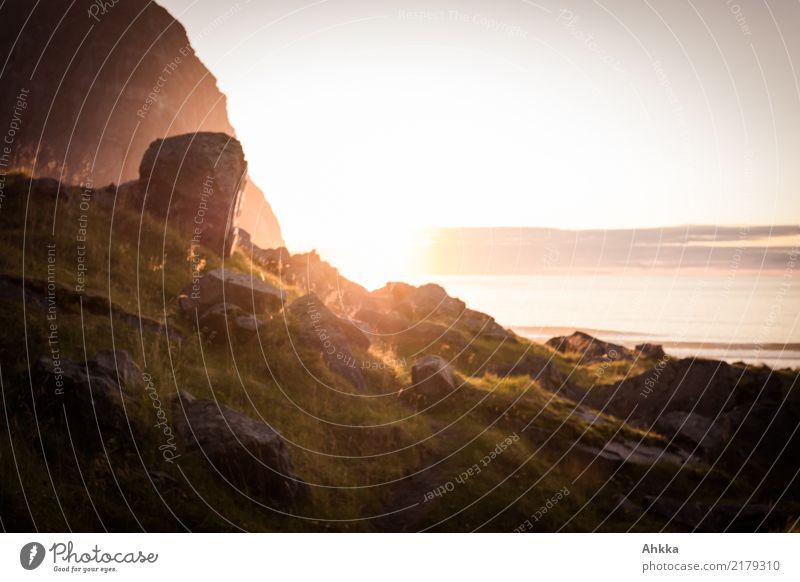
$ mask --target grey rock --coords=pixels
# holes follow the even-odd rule
[[[135,437],[141,434],[141,397],[143,383],[141,371],[127,352],[102,350],[96,359],[83,363],[67,359],[55,360],[49,357],[41,357],[36,361],[33,371],[37,421],[47,427],[47,436],[63,444],[72,443],[78,452],[92,452],[102,447],[111,448],[120,443],[130,444],[131,431]]]
[[[659,415],[655,423],[655,429],[667,438],[679,440],[692,446],[699,446],[701,450],[709,452],[718,450],[729,436],[733,428],[727,415],[721,415],[716,422],[712,419],[696,413],[681,411],[674,411]]]
[[[154,140],[146,150],[140,165],[138,187],[144,202],[144,208],[160,219],[177,226],[184,235],[187,243],[200,244],[223,256],[229,255],[233,251],[235,240],[235,222],[240,210],[242,194],[246,178],[247,166],[241,145],[236,139],[224,133],[199,132]]]
[[[295,477],[287,448],[282,438],[268,425],[237,412],[226,406],[210,400],[198,399],[186,391],[182,391],[174,398],[172,406],[173,422],[176,436],[186,452],[207,458],[208,462],[228,480],[258,500],[267,503],[274,500],[296,501],[308,494],[308,486]]]
[[[301,345],[318,353],[330,370],[346,379],[353,387],[361,391],[366,390],[366,383],[361,371],[361,364],[356,352],[369,349],[370,341],[360,328],[345,319],[338,316],[328,309],[315,293],[310,293],[293,301],[287,309],[293,320],[294,337]]]
[[[195,284],[191,284],[185,287],[179,299],[179,305],[184,312],[191,312],[195,309],[201,309],[220,304],[240,307],[244,312],[256,315],[267,315],[277,313],[281,308],[286,296],[285,292],[262,280],[254,274],[237,272],[226,269],[215,269],[203,275]]]
[[[95,366],[98,371],[103,371],[113,378],[116,374],[122,386],[134,386],[137,382],[141,381],[142,375],[141,370],[127,350],[117,350],[103,349],[96,352],[95,359]]]
[[[456,390],[456,382],[452,368],[444,358],[434,355],[429,355],[421,358],[412,366],[412,385],[404,389],[400,394],[404,399],[417,405],[426,405],[435,403],[445,399]]]

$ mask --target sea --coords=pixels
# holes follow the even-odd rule
[[[442,285],[449,294],[464,300],[469,307],[492,315],[501,324],[534,341],[545,341],[551,337],[582,330],[604,340],[629,346],[645,342],[662,344],[667,352],[676,357],[699,357],[768,365],[774,368],[800,368],[800,277],[790,274],[720,276],[652,275],[619,276],[613,275],[576,275],[473,276],[427,275],[425,280]]]

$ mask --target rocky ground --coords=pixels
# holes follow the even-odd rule
[[[92,190],[88,238],[83,256],[77,238],[84,190],[17,176],[10,178],[1,218],[4,237],[0,274],[4,336],[0,349],[4,418],[9,436],[0,446],[4,477],[0,508],[5,530],[91,530],[514,531],[527,521],[535,531],[780,531],[796,528],[800,512],[797,371],[671,357],[657,346],[618,347],[579,332],[541,344],[528,342],[435,285],[412,286],[398,281],[371,292],[345,278],[318,256],[256,247],[243,232],[229,257],[194,243],[180,220],[165,222],[123,200],[141,200],[134,191]],[[57,191],[59,228],[52,231]]]

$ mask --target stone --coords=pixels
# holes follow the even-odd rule
[[[214,305],[223,304],[229,306],[238,306],[242,311],[256,315],[267,315],[277,313],[282,307],[287,293],[258,278],[255,274],[238,272],[225,269],[215,269],[201,276],[196,284],[191,284],[184,288],[179,298],[179,305],[184,312],[193,312],[194,308],[205,310]]]
[[[547,341],[546,345],[556,351],[565,354],[572,354],[580,357],[581,363],[607,362],[623,359],[632,359],[634,355],[630,350],[622,346],[600,340],[580,331],[576,331],[572,335],[555,337]]]
[[[455,320],[455,325],[463,324],[466,330],[475,336],[479,336],[502,340],[510,340],[517,341],[514,334],[497,323],[494,318],[481,312],[470,309],[465,309],[462,313],[459,320]]]
[[[47,427],[47,436],[60,445],[72,443],[78,452],[94,452],[104,448],[114,448],[117,443],[131,444],[129,440],[132,431],[134,436],[141,435],[141,389],[143,384],[141,371],[126,351],[101,350],[97,359],[82,363],[63,358],[58,362],[47,356],[39,358],[34,365],[33,373],[37,420],[40,425]]]
[[[382,312],[374,309],[365,308],[361,308],[354,314],[354,319],[367,324],[373,331],[383,334],[398,334],[406,330],[414,324],[403,316],[398,314]]]
[[[397,312],[416,321],[428,319],[437,316],[445,316],[455,319],[465,311],[466,307],[463,301],[449,296],[441,286],[434,284],[427,284],[417,287],[402,282],[392,282],[381,288],[370,293],[370,298],[374,300],[386,310]]]
[[[366,383],[362,374],[360,359],[356,356],[357,351],[365,352],[370,347],[370,340],[356,325],[338,316],[328,309],[314,292],[294,300],[287,309],[293,320],[293,327],[296,331],[293,336],[301,345],[318,353],[330,370],[344,378],[357,390],[362,391],[366,390]]]
[[[134,361],[130,353],[125,350],[118,350],[102,349],[97,351],[95,358],[95,365],[97,369],[106,373],[113,378],[116,374],[121,384],[125,386],[132,386],[142,378],[142,373],[140,368]]]
[[[416,361],[412,368],[412,385],[406,388],[401,392],[401,396],[424,405],[436,403],[446,398],[456,390],[456,382],[452,367],[444,358],[434,355],[427,355]]]
[[[716,422],[712,419],[696,413],[683,411],[672,411],[659,415],[655,423],[655,430],[669,439],[675,439],[693,447],[698,446],[703,452],[710,452],[719,450],[734,429],[727,415],[720,415]]]
[[[235,224],[240,211],[242,194],[246,178],[247,166],[241,144],[234,138],[224,133],[198,132],[154,140],[145,152],[140,165],[138,186],[145,208],[157,218],[176,226],[185,238],[188,246],[199,244],[222,256],[230,256],[235,244]]]
[[[672,359],[663,360],[638,376],[630,377],[609,386],[597,387],[586,394],[586,403],[599,409],[605,406],[607,412],[621,418],[630,418],[633,423],[648,427],[665,413],[682,411],[691,412],[709,418],[714,418],[720,413],[732,410],[737,404],[750,403],[756,394],[759,399],[779,402],[781,398],[781,381],[777,376],[759,372],[744,374],[727,363],[689,358],[677,361]]]
[[[204,458],[228,480],[260,502],[267,503],[274,501],[297,501],[308,494],[308,486],[295,476],[287,447],[280,435],[263,421],[257,421],[215,401],[195,398],[190,392],[182,391],[173,399],[172,408],[173,427],[179,442],[188,454],[196,453]]]
[[[245,313],[236,305],[216,304],[205,310],[199,318],[200,331],[210,339],[226,341],[229,336],[240,341],[247,341],[253,339],[257,334],[259,328],[266,324],[254,315]]]

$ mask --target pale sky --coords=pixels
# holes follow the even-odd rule
[[[315,248],[353,277],[369,262],[374,275],[383,270],[399,275],[412,259],[415,229],[436,226],[536,226],[562,228],[636,228],[689,224],[800,224],[800,86],[794,65],[800,62],[800,2],[618,1],[614,2],[440,1],[417,2],[333,0],[315,2],[163,0],[163,4],[185,25],[194,46],[227,95],[230,117],[244,145],[252,174],[272,205],[291,251]]]

